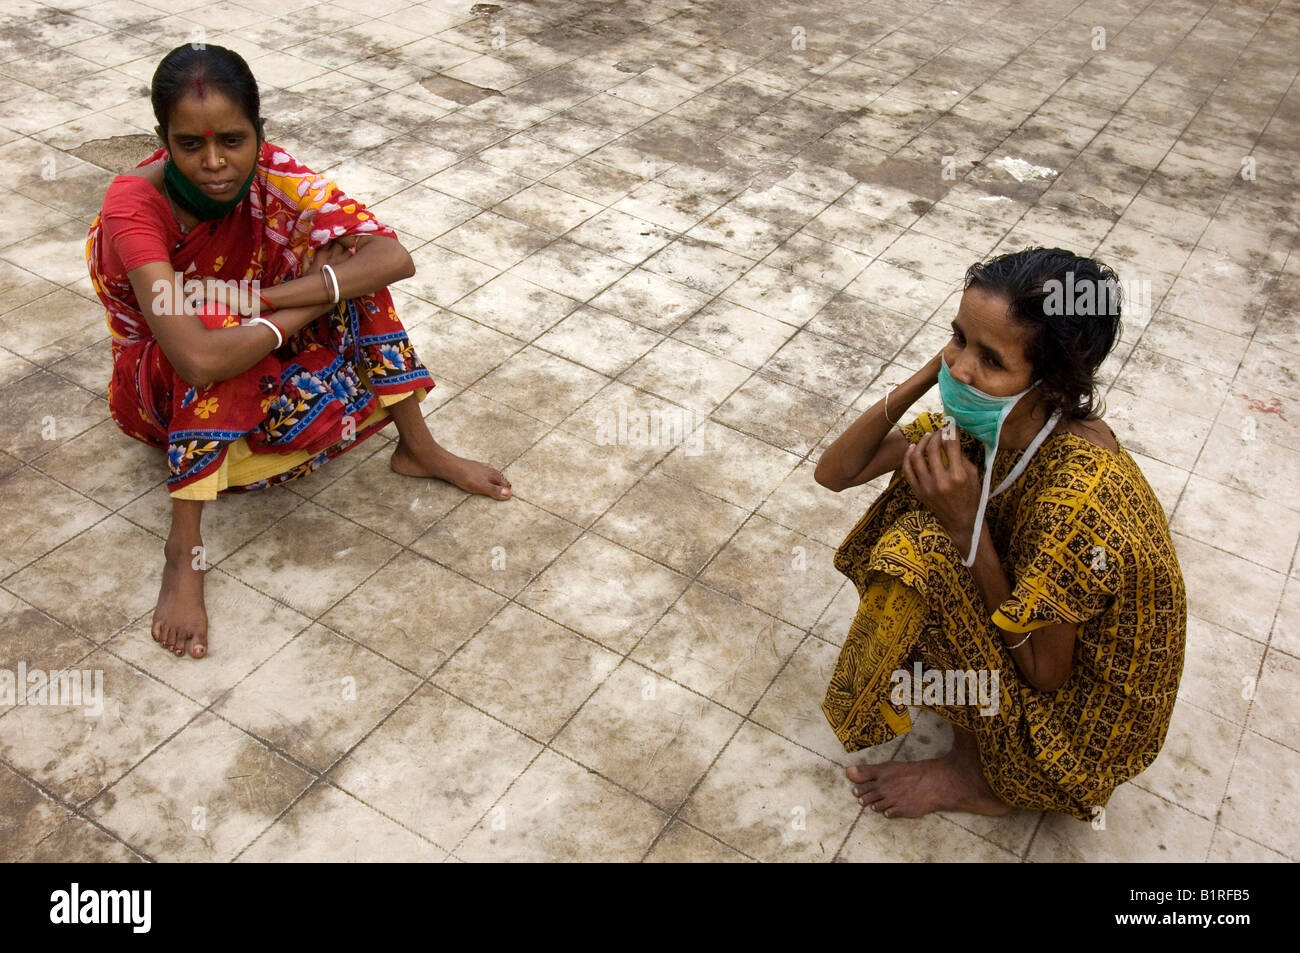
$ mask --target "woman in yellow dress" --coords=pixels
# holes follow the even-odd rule
[[[819,483],[837,492],[895,470],[890,483],[838,549],[834,564],[855,583],[861,600],[823,701],[823,711],[848,752],[883,743],[911,729],[908,704],[930,707],[953,726],[953,748],[942,758],[852,766],[847,771],[856,799],[887,817],[916,817],[937,809],[1001,815],[1015,809],[1062,811],[1084,819],[1096,816],[1117,786],[1150,766],[1164,742],[1181,676],[1186,625],[1185,589],[1163,509],[1136,464],[1096,413],[1096,371],[1120,335],[1119,287],[1113,270],[1060,249],[1034,248],[975,264],[968,271],[950,342],[931,361],[854,422],[822,455],[815,476]],[[898,426],[907,408],[937,383],[944,410]]]

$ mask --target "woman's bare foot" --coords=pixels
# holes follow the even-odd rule
[[[175,540],[170,537],[165,545],[165,562],[159,596],[153,618],[152,633],[154,640],[178,656],[184,656],[187,642],[190,654],[197,659],[206,656],[208,622],[204,602],[204,571],[194,568],[193,546],[202,545],[197,539],[191,547],[188,540]]]
[[[1014,809],[997,798],[982,775],[977,747],[973,738],[960,729],[955,728],[953,749],[941,758],[910,762],[889,762],[848,767],[845,773],[854,784],[852,790],[859,803],[890,818],[916,818],[934,811],[950,810],[993,816],[1004,816]]]
[[[406,476],[442,479],[468,492],[485,495],[501,500],[509,499],[511,492],[511,484],[501,472],[487,464],[457,456],[436,445],[424,453],[418,455],[410,450],[404,440],[400,438],[390,460],[390,466],[393,471]]]

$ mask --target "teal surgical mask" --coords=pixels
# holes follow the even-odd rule
[[[973,566],[987,501],[1010,487],[1026,468],[1031,458],[1058,422],[1062,412],[1055,411],[1024,452],[1013,469],[994,491],[990,492],[991,473],[1003,424],[1018,401],[1040,383],[1041,379],[1017,394],[1001,397],[989,395],[952,377],[945,359],[941,354],[941,366],[938,376],[939,391],[945,416],[974,437],[985,447],[985,461],[982,488],[969,555],[963,564]]]

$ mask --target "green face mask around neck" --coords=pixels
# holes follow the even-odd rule
[[[164,165],[163,176],[164,187],[168,195],[177,206],[202,221],[211,221],[226,217],[246,197],[256,174],[256,163],[236,194],[228,200],[215,199],[206,194],[180,171],[169,155]],[[263,141],[263,119],[259,117],[254,123],[257,129],[259,152]]]

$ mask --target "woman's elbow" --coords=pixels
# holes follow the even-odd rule
[[[179,376],[189,385],[198,390],[205,388],[216,382],[211,374],[191,371],[187,373],[178,371]]]
[[[207,361],[199,357],[187,357],[173,364],[173,368],[179,377],[192,387],[201,389],[210,385],[216,381],[217,376],[216,369]]]
[[[413,277],[416,273],[416,269],[412,256],[404,249],[399,247],[402,258],[397,265],[397,276],[396,280],[404,280]]]
[[[846,487],[833,472],[833,468],[829,466],[823,458],[816,466],[814,472],[814,479],[819,485],[838,493]]]
[[[1054,692],[1058,690],[1068,681],[1070,672],[1062,674],[1043,677],[1035,677],[1027,679],[1035,690],[1046,693]]]

